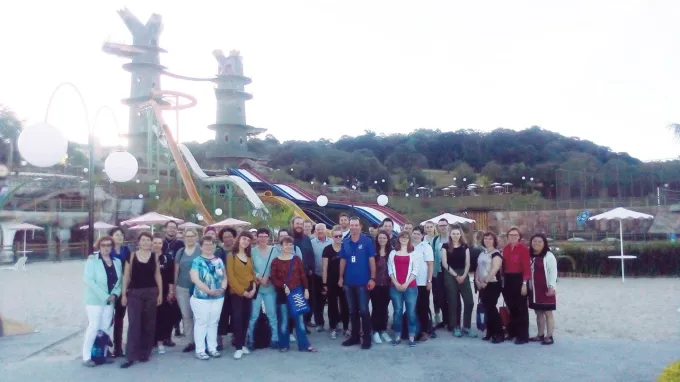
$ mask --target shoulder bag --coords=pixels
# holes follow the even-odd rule
[[[287,296],[287,303],[289,314],[295,318],[310,311],[310,307],[307,301],[304,296],[304,289],[303,284],[294,289],[290,289],[290,292]],[[287,285],[291,277],[295,261],[295,256],[294,256],[289,267],[284,285]]]

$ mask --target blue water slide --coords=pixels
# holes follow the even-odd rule
[[[346,211],[348,211],[350,215],[356,215],[367,220],[371,224],[380,224],[381,220],[369,213],[362,209],[357,207],[353,208],[352,206],[344,204],[334,203],[328,203],[326,207],[330,208],[334,208]],[[316,206],[316,202],[307,201],[303,201],[291,199],[302,208],[304,206]]]
[[[336,224],[334,221],[320,212],[316,210],[309,208],[301,208],[303,212],[304,212],[311,218],[312,218],[318,222],[326,224],[327,228],[330,228]]]

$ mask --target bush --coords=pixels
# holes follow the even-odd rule
[[[658,378],[658,382],[671,382],[680,381],[680,360],[671,364],[664,369],[662,373]]]
[[[652,276],[680,276],[680,244],[667,242],[624,245],[624,254],[629,255],[634,255],[638,258],[625,260],[625,271],[627,276],[647,277]],[[620,256],[620,250],[618,246],[603,248],[589,248],[573,246],[563,246],[557,254],[559,272],[571,272],[596,275],[611,276],[619,276],[621,272],[621,259],[609,259],[608,256]],[[575,269],[572,269],[571,258],[575,264]]]

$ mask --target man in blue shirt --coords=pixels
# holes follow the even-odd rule
[[[363,349],[371,349],[371,324],[368,306],[369,292],[375,285],[376,266],[375,261],[375,246],[370,237],[361,234],[361,224],[358,217],[351,217],[349,224],[350,232],[347,238],[343,240],[339,255],[340,259],[340,277],[337,285],[344,288],[348,304],[352,328],[351,337],[342,343],[343,346],[352,346],[361,343]],[[360,341],[360,331],[364,331],[362,341]]]

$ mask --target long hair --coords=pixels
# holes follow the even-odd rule
[[[387,239],[387,242],[385,246],[385,252],[387,256],[392,250],[392,249],[390,237],[390,233],[386,230],[380,230],[376,236],[375,241],[376,255],[379,255],[381,247],[378,241],[378,237],[381,235],[385,235]]]
[[[401,231],[398,236],[397,238],[397,242],[394,249],[397,251],[399,251],[402,249],[401,246],[400,238],[404,237],[408,238],[407,251],[409,253],[413,252],[414,248],[412,244],[410,234],[406,231]]]
[[[236,254],[239,253],[240,249],[240,241],[242,237],[246,237],[250,239],[250,240],[252,244],[253,238],[250,232],[244,230],[237,236],[233,246],[232,249],[232,254]],[[251,246],[250,245],[244,249],[244,251],[247,257],[251,257]]]
[[[532,236],[530,241],[529,242],[529,248],[530,254],[534,256],[545,256],[548,251],[550,251],[547,238],[544,234],[540,233],[537,233]],[[534,251],[533,247],[531,243],[534,239],[535,238],[539,238],[543,241],[544,245],[543,249],[540,254],[535,254]]]
[[[453,253],[454,247],[454,243],[452,237],[452,233],[457,229],[460,233],[459,245],[462,246],[466,246],[467,248],[467,243],[463,229],[458,225],[455,225],[450,228],[449,232],[448,245],[448,251],[449,253]]]

